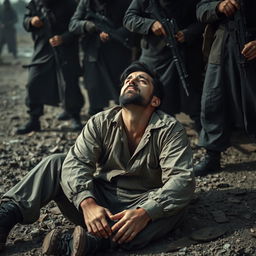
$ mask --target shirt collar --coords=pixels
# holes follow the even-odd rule
[[[152,115],[150,119],[149,123],[146,129],[147,130],[156,129],[161,128],[165,124],[160,115],[159,111],[156,110]],[[115,125],[122,126],[123,120],[122,122],[121,109],[122,109],[121,107],[117,107],[117,112],[114,117],[112,121],[112,124]]]

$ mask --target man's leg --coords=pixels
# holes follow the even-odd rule
[[[201,120],[202,128],[199,139],[199,145],[205,148],[207,152],[204,158],[194,167],[195,175],[198,176],[202,176],[220,169],[220,153],[226,149],[229,145],[229,128],[228,126],[229,122],[227,119],[228,117],[226,112],[225,91],[223,87],[221,65],[208,64],[205,80],[202,97],[201,103]]]
[[[65,74],[66,85],[65,96],[64,112],[63,113],[66,113],[66,116],[69,116],[71,120],[71,129],[74,131],[78,131],[82,129],[83,127],[82,122],[81,124],[80,112],[82,108],[84,103],[84,99],[79,86],[79,78],[77,74],[72,73],[67,70]],[[59,118],[59,120],[63,119],[64,118]],[[65,117],[64,114],[61,115]]]
[[[1,201],[0,210],[0,249],[4,249],[5,242],[8,235],[13,226],[19,222],[25,224],[33,223],[39,218],[40,212],[40,208],[45,205],[50,201],[55,199],[61,193],[60,184],[60,175],[61,167],[65,157],[65,154],[55,154],[43,160],[29,172],[26,176],[4,195]]]
[[[89,255],[112,248],[120,247],[126,250],[133,250],[143,248],[151,242],[163,237],[177,226],[182,219],[186,210],[184,210],[177,214],[177,215],[157,220],[149,224],[141,233],[136,236],[132,242],[125,244],[119,245],[111,241],[111,238],[107,239],[99,238],[86,232],[86,228],[83,232],[81,227],[77,227],[74,232],[73,236],[69,233],[62,236],[61,235],[60,231],[56,230],[49,233],[45,238],[43,245],[43,250],[46,255],[58,255],[59,248],[63,248],[62,255],[68,255],[72,252],[72,256]],[[102,182],[98,180],[94,180],[94,193],[97,199],[98,204],[109,209],[113,214],[122,211],[123,209],[134,208],[135,201],[127,201],[127,197],[120,199],[120,195],[113,187],[111,190],[111,185],[105,182]],[[84,221],[82,220],[82,226],[84,226]],[[144,196],[141,200],[145,200]],[[114,225],[113,221],[110,225]],[[79,253],[74,253],[79,250]],[[71,220],[75,223],[78,222]]]
[[[107,239],[99,238],[88,233],[81,226],[77,226],[74,230],[73,234],[67,233],[62,234],[60,230],[56,229],[47,234],[44,240],[42,248],[43,254],[48,255],[59,255],[60,251],[62,255],[70,256],[68,255],[76,256],[93,255],[99,251],[103,251],[112,248],[112,249],[121,248],[128,251],[140,249],[146,246],[150,243],[164,237],[177,226],[183,218],[185,211],[184,209],[183,211],[174,216],[162,219],[152,222],[131,241],[132,242],[122,244],[120,245],[111,241],[111,238]]]

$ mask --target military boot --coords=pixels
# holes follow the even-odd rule
[[[59,229],[55,229],[48,233],[43,241],[42,250],[43,255],[67,256],[81,256],[92,255],[96,253],[97,251],[110,248],[110,241],[107,239],[98,238],[88,233],[80,226],[76,226],[72,235],[69,233],[64,233]]]
[[[3,202],[0,206],[0,253],[3,249],[4,250],[6,242],[8,235],[11,230],[17,223],[22,221],[22,215],[19,209],[14,203],[10,202]]]
[[[195,176],[204,176],[210,173],[213,173],[219,170],[220,170],[220,152],[216,151],[207,150],[206,154],[205,155],[200,161],[199,163],[194,166],[194,170]]]
[[[33,131],[40,131],[41,129],[39,118],[38,116],[31,116],[28,122],[23,126],[18,129],[17,128],[16,134],[21,134],[19,135],[29,133]]]

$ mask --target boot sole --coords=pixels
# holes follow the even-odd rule
[[[76,226],[73,233],[73,244],[71,256],[85,256],[86,242],[87,241],[86,236],[86,231],[80,226]]]

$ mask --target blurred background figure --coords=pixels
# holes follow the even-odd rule
[[[122,26],[123,17],[126,10],[130,3],[130,0],[80,0],[77,10],[71,20],[69,28],[71,32],[82,36],[82,48],[84,53],[83,66],[83,73],[85,86],[88,92],[89,102],[89,115],[93,115],[103,110],[104,108],[109,106],[109,101],[112,100],[118,103],[120,84],[119,78],[123,70],[131,61],[131,51],[129,41],[131,34],[129,31]]]
[[[126,13],[124,19],[124,26],[131,31],[142,35],[141,46],[141,55],[139,60],[144,62],[157,72],[161,78],[165,88],[165,99],[161,107],[166,113],[173,115],[182,112],[188,113],[195,123],[195,128],[198,132],[201,128],[200,119],[200,105],[204,65],[201,47],[202,47],[202,34],[205,27],[196,20],[196,3],[199,1],[191,0],[133,0]],[[175,63],[175,59],[171,49],[177,44],[177,49],[189,76],[189,83],[190,85],[188,89],[190,96],[186,96],[185,92],[182,87]],[[163,24],[168,20],[172,20],[176,22],[178,31],[174,32],[175,45],[167,41],[169,36]],[[169,28],[174,30],[176,28]]]
[[[76,8],[76,2],[73,0],[31,0],[27,6],[27,13],[25,14],[23,23],[25,30],[31,33],[34,44],[34,51],[31,64],[27,65],[29,73],[27,87],[27,94],[26,103],[30,117],[29,121],[22,127],[17,130],[17,134],[24,134],[33,131],[37,131],[41,129],[39,119],[43,112],[43,108],[45,104],[55,106],[62,105],[64,112],[58,119],[66,119],[71,118],[71,128],[73,131],[80,130],[82,126],[80,119],[80,111],[84,102],[78,82],[81,71],[79,62],[78,43],[78,37],[68,31],[68,24]]]
[[[15,59],[17,58],[17,44],[16,31],[15,24],[16,24],[18,20],[16,11],[14,9],[11,4],[9,0],[4,0],[2,8],[0,8],[0,58],[1,56],[2,50],[4,45],[6,44],[8,48],[8,51],[12,54]]]

